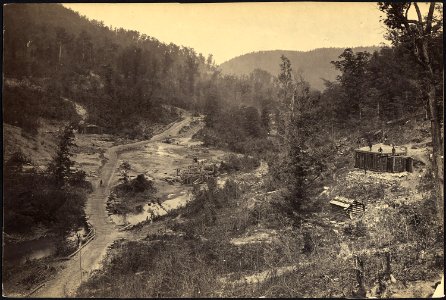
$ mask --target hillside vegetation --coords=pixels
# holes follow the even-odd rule
[[[444,268],[443,205],[442,191],[443,133],[438,126],[443,120],[443,37],[440,7],[430,6],[435,15],[430,29],[412,41],[422,24],[403,35],[402,13],[412,7],[404,3],[380,4],[385,14],[392,46],[382,47],[317,49],[309,52],[271,51],[243,55],[217,67],[210,56],[206,58],[191,48],[168,45],[139,32],[106,27],[101,22],[89,20],[58,4],[17,4],[5,6],[5,75],[9,80],[4,93],[6,132],[21,135],[20,144],[26,140],[38,143],[42,138],[42,127],[51,122],[60,125],[58,133],[40,152],[53,154],[44,171],[33,167],[32,148],[14,150],[5,164],[5,232],[17,235],[41,223],[63,238],[86,223],[84,207],[91,189],[85,170],[76,169],[72,158],[78,119],[73,106],[61,105],[63,96],[78,101],[88,112],[87,122],[99,125],[107,135],[92,137],[86,134],[77,155],[90,151],[91,157],[83,163],[96,171],[105,165],[108,176],[96,177],[98,196],[87,201],[103,201],[110,190],[108,208],[113,214],[141,212],[146,201],[163,207],[157,192],[163,192],[166,200],[175,195],[192,196],[185,204],[122,227],[124,239],[116,240],[114,228],[107,221],[104,234],[113,244],[108,250],[101,268],[90,273],[76,292],[77,297],[337,297],[345,298],[430,297]],[[355,148],[380,143],[405,147],[414,161],[413,172],[384,173],[354,169]],[[193,170],[188,163],[214,163],[215,170],[188,187],[176,180],[180,169]],[[149,139],[154,124],[165,124],[181,117],[185,118],[153,140],[122,146],[126,151],[105,157],[105,149],[131,139]],[[357,216],[348,217],[344,210],[336,211],[329,201],[338,196],[360,201],[366,209]],[[105,250],[105,244],[97,240],[97,254]],[[419,44],[424,47],[426,57],[420,57]],[[120,154],[123,163],[116,169]]]
[[[88,122],[101,126],[109,133],[121,133],[129,128],[135,128],[133,134],[138,135],[138,124],[143,121],[150,123],[166,123],[171,121],[177,116],[164,108],[163,104],[172,104],[178,106],[189,107],[194,100],[199,100],[201,93],[197,83],[206,73],[212,67],[201,54],[197,54],[192,48],[182,47],[172,44],[164,44],[152,37],[134,31],[106,27],[103,23],[89,20],[58,4],[11,4],[4,7],[4,73],[6,77],[20,80],[25,78],[43,90],[48,101],[58,101],[60,96],[74,99],[86,107],[89,113]],[[31,111],[31,107],[23,106],[24,113]],[[36,123],[33,117],[27,121]],[[4,96],[9,98],[9,93]]]
[[[280,59],[281,54],[289,58],[296,71],[302,73],[304,78],[309,82],[312,88],[322,91],[325,87],[322,78],[326,80],[333,81],[339,73],[330,63],[338,58],[345,48],[322,48],[309,51],[297,51],[281,50],[261,51],[245,54],[231,59],[219,65],[223,74],[244,75],[248,75],[256,68],[264,70],[275,76],[279,74],[280,69],[277,63]],[[353,52],[367,51],[371,53],[380,49],[380,47],[371,46],[373,47],[357,47],[353,48]]]
[[[245,107],[228,108],[221,106],[225,92],[215,88],[216,93],[207,101],[205,127],[195,136],[208,145],[247,154],[264,160],[255,171],[230,173],[220,186],[211,178],[204,187],[195,187],[192,201],[183,208],[132,229],[134,241],[117,241],[108,252],[105,268],[94,273],[89,281],[81,285],[76,295],[86,297],[198,297],[378,297],[429,297],[438,283],[444,262],[442,229],[436,217],[436,198],[429,158],[429,121],[425,119],[425,97],[417,84],[423,77],[419,66],[413,63],[405,47],[392,47],[373,53],[344,50],[332,64],[340,73],[335,81],[326,83],[327,89],[321,93],[310,91],[311,85],[300,76],[293,77],[293,66],[286,56],[280,58],[278,78],[255,82],[245,95],[270,89],[272,102],[265,101],[261,112]],[[385,135],[389,143],[406,146],[416,162],[414,173],[384,174],[353,169],[353,151],[360,139],[381,142]],[[361,201],[367,206],[361,217],[351,219],[330,207],[329,201],[338,195]],[[442,108],[442,98],[438,97],[438,106]]]

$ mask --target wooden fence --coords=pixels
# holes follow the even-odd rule
[[[358,149],[355,153],[355,168],[363,169],[380,172],[389,172],[393,173],[406,171],[409,172],[413,172],[413,160],[411,157],[400,155],[395,155],[385,154],[370,152],[358,151]]]

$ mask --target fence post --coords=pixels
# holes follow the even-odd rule
[[[385,274],[385,280],[390,280],[391,270],[391,255],[389,251],[386,251],[385,254],[386,263],[385,266],[385,271],[384,276]]]
[[[366,297],[366,293],[364,275],[364,268],[363,261],[358,257],[360,256],[355,255],[355,268],[356,278],[358,286],[358,289],[356,293],[358,297],[364,298]]]

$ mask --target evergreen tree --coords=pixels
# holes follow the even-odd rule
[[[64,186],[68,181],[72,174],[72,170],[71,169],[74,163],[71,159],[72,154],[70,151],[73,146],[75,146],[74,139],[74,134],[73,132],[74,126],[71,124],[64,128],[64,130],[60,138],[57,152],[55,157],[49,166],[49,170],[52,175],[55,185],[60,188]]]
[[[270,115],[270,111],[268,107],[264,106],[261,112],[261,125],[266,132],[269,132]]]
[[[293,86],[292,69],[290,61],[286,56],[282,55],[281,57],[280,72],[278,79],[280,84],[280,88],[279,97],[281,101],[284,105],[289,107],[291,104],[293,92]]]
[[[330,62],[342,73],[337,78],[344,90],[346,97],[343,102],[344,105],[340,108],[349,116],[356,115],[361,119],[363,114],[365,87],[367,80],[366,76],[368,63],[371,55],[367,52],[362,52],[354,53],[349,47],[339,56],[340,60]]]

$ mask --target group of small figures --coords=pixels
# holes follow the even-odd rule
[[[367,144],[369,148],[370,151],[372,151],[372,142],[370,138],[367,139]],[[392,143],[392,155],[395,155],[396,151],[395,147]],[[359,147],[361,147],[362,141],[361,137],[360,139],[359,137],[357,141]],[[383,143],[386,144],[387,142],[387,135],[384,135],[383,138]],[[382,153],[383,151],[382,147],[379,147],[378,152]]]
[[[392,155],[394,156],[396,154],[396,150],[394,145],[392,145]],[[382,153],[383,151],[382,147],[381,146],[378,150],[378,152]],[[371,151],[371,146],[370,149]]]

